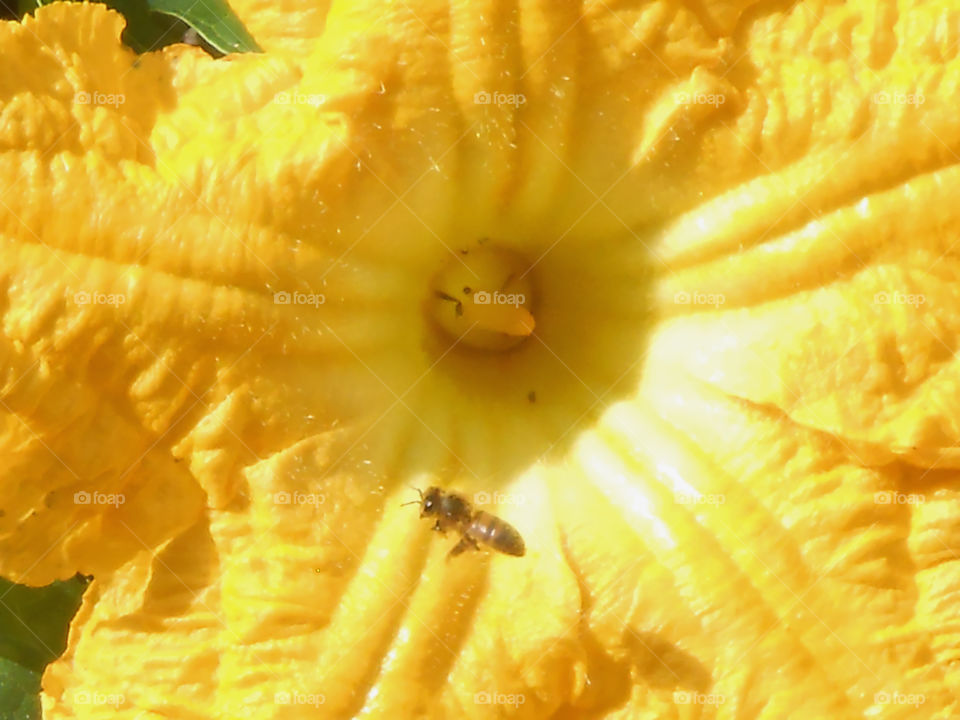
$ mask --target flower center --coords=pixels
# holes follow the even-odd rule
[[[398,236],[400,223],[385,224],[382,237],[370,233],[325,279],[326,300],[317,333],[340,355],[324,350],[325,372],[310,374],[322,381],[312,406],[330,407],[329,416],[342,424],[332,441],[333,472],[370,472],[370,479],[391,477],[420,488],[436,484],[469,492],[493,489],[538,465],[563,459],[582,431],[594,424],[609,406],[637,393],[643,367],[644,348],[653,319],[651,256],[644,243],[632,235],[608,234],[589,228],[551,228],[547,221],[475,229],[467,219],[444,228],[444,244],[422,235],[416,243],[420,220]]]
[[[531,335],[536,324],[531,311],[534,299],[529,262],[516,252],[490,244],[485,240],[459,252],[448,260],[432,282],[429,306],[431,317],[441,330],[464,346],[490,351],[504,351],[519,345]]]

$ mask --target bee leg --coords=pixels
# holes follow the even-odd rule
[[[447,556],[447,559],[454,557],[469,549],[479,550],[479,547],[476,541],[468,535],[463,535],[460,540],[449,552]]]
[[[434,525],[432,529],[439,532],[443,534],[446,534],[439,520],[437,520]]]

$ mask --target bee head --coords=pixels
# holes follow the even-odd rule
[[[439,512],[443,494],[440,488],[434,486],[427,489],[426,493],[422,493],[421,504],[421,517],[438,513]]]
[[[428,488],[426,492],[414,487],[413,488],[419,495],[419,499],[411,502],[401,503],[401,505],[410,505],[415,504],[420,506],[420,517],[422,518],[426,516],[440,513],[444,497],[442,490],[437,487],[433,486]]]

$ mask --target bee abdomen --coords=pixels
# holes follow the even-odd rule
[[[525,544],[519,532],[511,525],[505,521],[489,513],[479,510],[474,516],[468,532],[471,537],[477,541],[487,545],[496,550],[510,555],[521,556],[525,555]]]

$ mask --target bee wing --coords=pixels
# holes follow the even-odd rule
[[[476,541],[471,538],[467,535],[463,535],[460,540],[449,552],[446,557],[447,560],[460,554],[469,549],[479,549]]]

